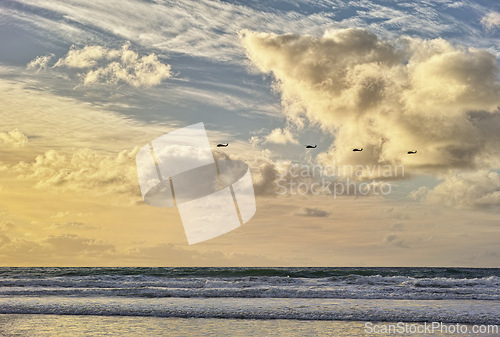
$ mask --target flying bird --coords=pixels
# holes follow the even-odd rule
[[[356,148],[352,150],[355,152],[359,152],[363,151],[363,148],[359,149]]]
[[[314,145],[306,145],[306,148],[311,149],[318,147],[317,146],[317,145],[312,146]]]
[[[413,151],[408,151],[407,154],[416,154],[417,152],[417,150]]]
[[[228,143],[221,143],[217,144],[217,147],[227,147],[228,145]]]

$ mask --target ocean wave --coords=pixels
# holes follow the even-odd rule
[[[222,277],[173,277],[142,275],[108,275],[29,277],[17,275],[17,277],[5,277],[0,279],[0,296],[115,296],[138,297],[199,297],[203,298],[218,297],[259,298],[337,298],[370,299],[458,299],[481,300],[500,300],[500,277],[494,276],[479,278],[467,278],[463,279],[438,277],[434,278],[418,278],[406,276],[392,276],[372,275],[368,276],[348,275],[343,277],[309,278],[300,278],[268,276]]]
[[[0,314],[47,314],[70,315],[127,316],[142,316],[196,318],[276,319],[307,320],[383,321],[394,322],[435,322],[471,324],[500,324],[500,304],[496,302],[474,301],[402,301],[380,300],[358,300],[292,299],[185,299],[181,298],[159,299],[140,299],[99,297],[95,298],[79,298],[57,297],[41,298],[12,297],[0,299]]]
[[[230,297],[241,298],[317,298],[388,299],[437,300],[452,299],[475,300],[500,300],[500,288],[496,284],[497,280],[482,279],[461,281],[457,280],[450,281],[438,279],[418,280],[405,278],[397,280],[382,279],[377,282],[362,280],[356,283],[333,281],[321,279],[292,282],[288,283],[272,282],[263,279],[234,281],[217,279],[213,280],[194,279],[184,280],[128,281],[88,281],[73,282],[65,281],[53,282],[49,280],[25,281],[20,282],[4,281],[10,286],[0,286],[0,297],[11,296],[79,296],[83,297],[98,296],[143,297],[151,298],[158,297],[210,298],[215,297],[226,298]]]

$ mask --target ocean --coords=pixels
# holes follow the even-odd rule
[[[500,325],[500,269],[467,268],[201,268],[13,268],[0,268],[0,336],[141,336],[226,335],[249,336],[269,335],[354,336],[372,335],[397,324],[405,333],[388,332],[382,335],[398,335],[417,336],[416,329],[432,324],[441,324],[441,329],[428,335],[445,336],[479,336],[471,330],[477,327],[492,328],[483,336],[500,336],[497,329]]]

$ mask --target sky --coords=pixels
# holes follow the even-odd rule
[[[0,266],[439,266],[500,267],[500,3],[493,1],[388,1],[158,1],[112,0],[101,3],[93,1],[6,1],[0,2]],[[203,121],[215,158],[242,160],[251,168],[257,207],[254,217],[241,227],[219,237],[189,246],[177,208],[155,208],[144,204],[139,186],[135,157],[139,148],[163,134]],[[217,148],[215,144],[228,142],[228,148]]]

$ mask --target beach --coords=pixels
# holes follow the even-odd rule
[[[338,336],[345,337],[366,336],[365,330],[365,322],[353,321],[327,321],[277,320],[270,320],[203,318],[179,318],[104,316],[45,315],[0,315],[0,331],[3,336],[32,336],[36,337],[55,336],[120,336],[124,337],[139,336],[149,337],[158,336],[184,336],[188,335],[197,336]],[[431,336],[463,336],[467,337],[478,336],[473,333],[441,333],[437,331]],[[409,325],[409,329],[416,329],[423,324],[413,323]],[[423,336],[419,333],[409,333],[404,336]],[[398,336],[402,334],[380,334],[384,336]],[[463,325],[468,329],[472,330],[472,325]],[[498,336],[498,334],[488,334],[484,336]]]

